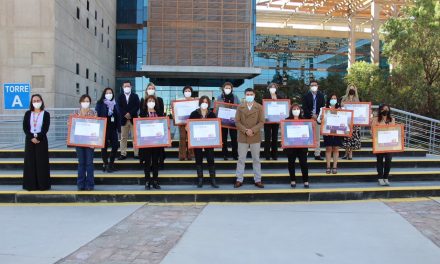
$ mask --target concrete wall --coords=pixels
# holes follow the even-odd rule
[[[86,93],[86,87],[89,86],[89,94],[94,102],[99,98],[103,89],[108,86],[114,88],[115,74],[115,54],[116,32],[116,0],[97,0],[89,1],[89,10],[87,10],[87,0],[55,0],[55,16],[56,20],[55,31],[55,77],[54,81],[57,92],[55,96],[55,107],[74,107],[78,105],[78,99],[82,94]],[[77,8],[80,8],[80,20],[77,19]],[[79,63],[79,75],[76,74],[76,64]],[[89,77],[86,79],[86,69],[89,69]],[[76,85],[78,83],[80,88],[77,92]],[[87,28],[87,18],[89,21],[89,28]],[[97,19],[95,19],[95,10],[97,13]],[[102,19],[105,23],[102,27]],[[95,27],[97,32],[95,37]]]
[[[86,86],[89,86],[89,93],[95,101],[105,86],[114,87],[115,73],[116,0],[89,0],[89,12],[87,8],[87,0],[0,0],[0,84],[11,82],[20,82],[31,83],[33,93],[42,93],[47,107],[77,107],[78,97],[86,92]],[[0,97],[0,113],[3,113],[3,92]],[[76,63],[80,63],[80,74],[76,75]],[[80,19],[76,18],[77,8],[80,7]],[[76,83],[80,83],[80,90],[76,92]],[[86,79],[86,68],[89,68],[89,78]],[[98,13],[95,21],[95,9]],[[97,34],[95,37],[95,25],[97,29]],[[94,78],[95,72],[97,76],[95,83]],[[89,29],[87,25],[87,17],[89,21]],[[102,18],[105,22],[102,28]]]
[[[1,100],[0,113],[3,113],[3,83],[16,82],[31,83],[34,93],[42,93],[45,100],[49,104],[53,103],[53,96],[54,90],[53,81],[54,69],[53,65],[54,58],[53,54],[54,46],[54,25],[55,25],[53,13],[54,7],[54,0],[0,0],[0,68]],[[14,113],[14,111],[8,111],[8,113]]]

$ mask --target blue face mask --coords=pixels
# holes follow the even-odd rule
[[[246,102],[250,103],[254,101],[254,96],[246,96]]]
[[[331,99],[330,101],[330,105],[335,106],[337,104],[337,100],[335,99]]]

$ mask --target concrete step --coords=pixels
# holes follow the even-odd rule
[[[309,170],[309,181],[312,183],[339,183],[362,182],[377,182],[377,171],[368,169],[354,171],[350,169],[339,170],[337,174],[327,174],[321,169]],[[112,173],[104,173],[101,171],[95,171],[95,184],[100,185],[142,185],[145,183],[143,171],[119,171]],[[428,169],[393,169],[390,178],[394,181],[439,181],[440,185],[440,167]],[[159,177],[161,185],[190,185],[195,183],[197,177],[195,170],[181,171],[166,170],[160,172]],[[267,170],[262,171],[263,181],[269,184],[286,184],[290,182],[290,178],[287,169]],[[53,185],[76,185],[77,171],[57,171],[51,173],[51,181]],[[22,185],[22,171],[3,171],[0,175],[0,185]],[[234,184],[236,177],[235,171],[229,170],[218,170],[216,174],[218,184]],[[245,174],[245,179],[252,180],[253,174],[249,172]],[[301,181],[301,173],[297,165],[297,180]],[[205,171],[204,176],[207,182],[209,182],[209,173]]]
[[[342,183],[334,184],[324,183],[311,185],[311,189],[306,189],[299,185],[295,190],[286,184],[267,184],[265,189],[259,189],[247,183],[241,188],[235,190],[231,184],[221,185],[219,189],[214,189],[208,185],[201,189],[196,188],[192,185],[164,186],[162,190],[144,190],[143,186],[126,185],[122,186],[108,185],[96,186],[95,191],[77,191],[75,186],[55,186],[49,191],[23,191],[20,186],[14,185],[10,186],[6,185],[0,186],[0,202],[5,203],[64,203],[87,202],[189,202],[268,202],[272,201],[281,202],[304,201],[331,201],[373,199],[424,197],[440,196],[440,184],[436,182],[392,182],[392,186],[386,187],[378,187],[376,183]]]

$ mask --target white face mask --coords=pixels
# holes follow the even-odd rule
[[[148,102],[147,105],[149,109],[154,109],[155,105],[155,102]]]
[[[225,90],[224,88],[224,92],[227,96],[228,95],[230,94],[232,90],[227,88]]]
[[[206,110],[208,108],[208,104],[207,103],[203,103],[200,105],[201,109]]]
[[[269,90],[271,94],[275,94],[276,92],[276,88],[270,88]]]
[[[192,93],[193,92],[184,92],[185,99],[186,98],[187,98],[191,97]]]
[[[42,105],[42,102],[34,102],[36,103],[32,103],[33,107],[36,109],[40,109]]]
[[[292,112],[293,116],[298,117],[300,114],[300,110],[298,109],[294,110],[292,110]]]
[[[81,107],[84,109],[88,109],[90,105],[90,102],[81,102]]]
[[[153,89],[147,89],[147,94],[150,96],[155,94],[155,90]]]
[[[112,100],[113,98],[113,94],[105,94],[105,98],[108,100]]]
[[[318,86],[311,86],[311,90],[312,92],[316,92],[318,90]]]
[[[124,87],[124,93],[126,94],[130,94],[131,92],[131,87]]]

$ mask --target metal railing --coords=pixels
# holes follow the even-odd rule
[[[405,124],[405,146],[408,147],[427,150],[431,154],[435,154],[440,155],[440,120],[436,120],[401,110],[392,108],[392,113],[397,123]],[[24,134],[22,130],[23,114],[6,114],[0,115],[0,149],[24,147]],[[48,136],[50,147],[65,147],[67,135],[67,122],[69,115],[76,109],[72,108],[58,108],[54,109],[46,109],[51,115],[51,124]],[[173,139],[178,139],[179,134],[177,128],[171,123],[171,134]],[[365,127],[362,131],[362,138],[370,137],[370,129]],[[377,106],[373,106],[373,109],[377,109]]]

